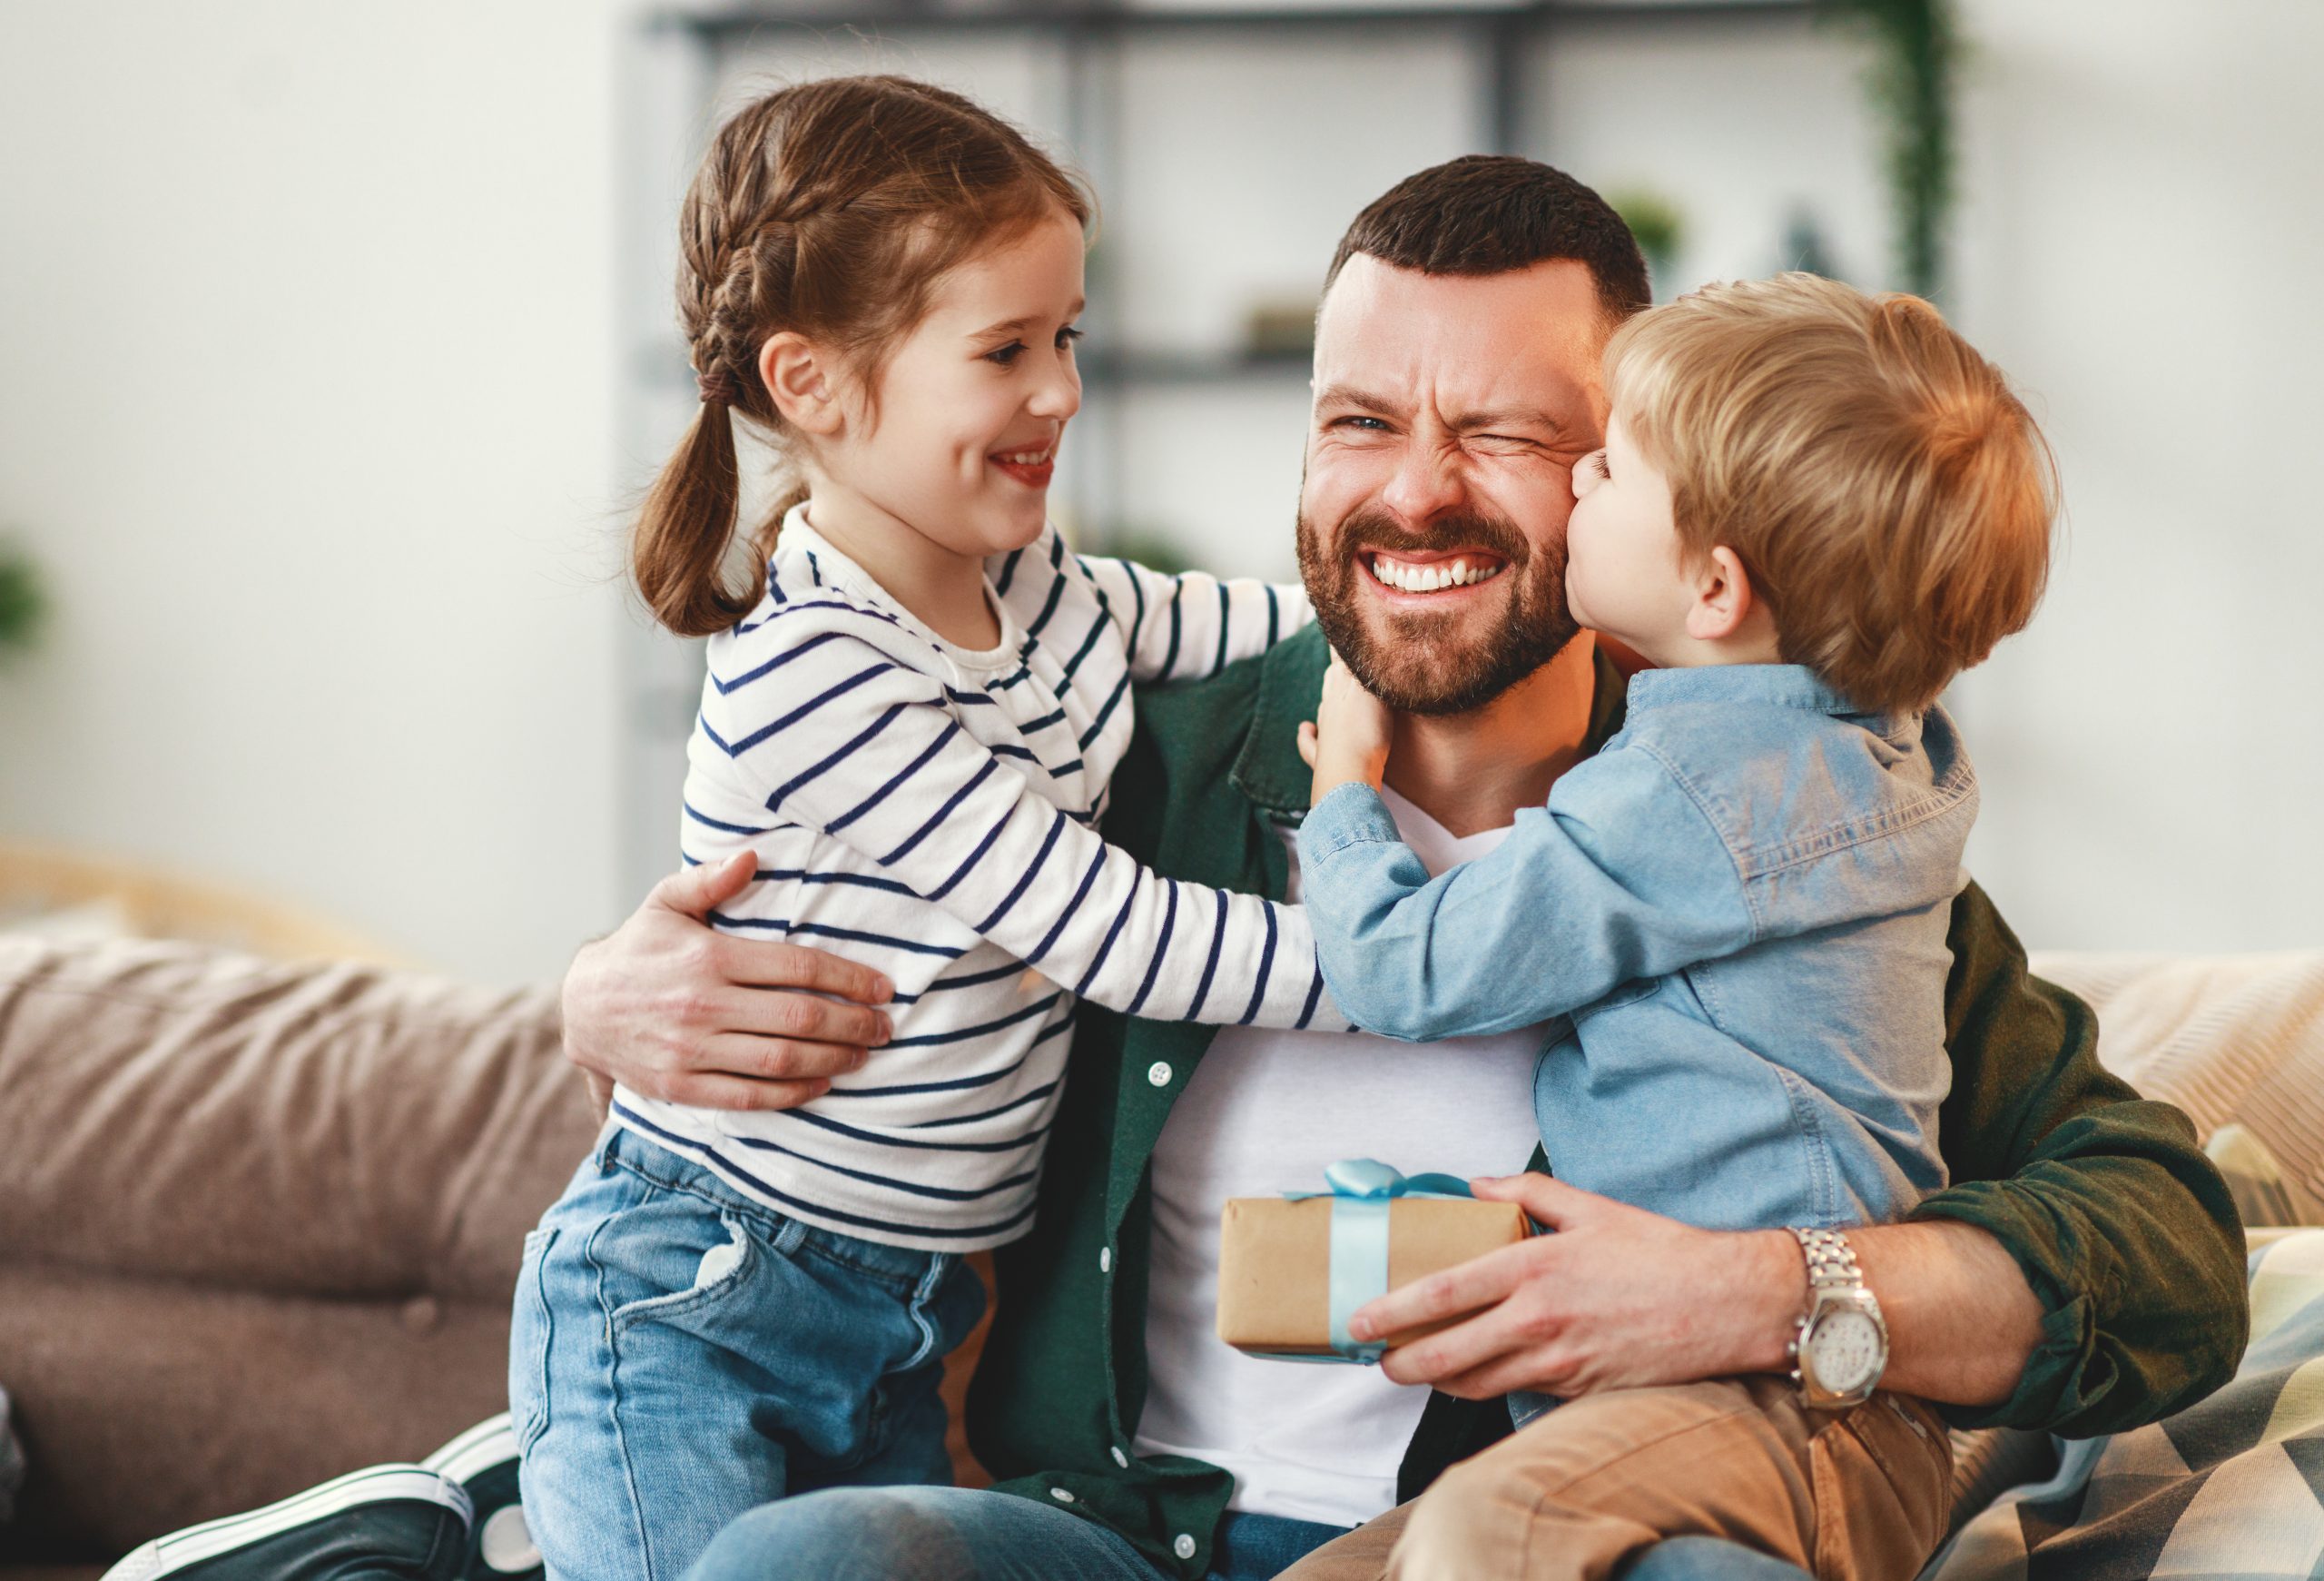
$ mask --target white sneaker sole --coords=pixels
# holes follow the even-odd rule
[[[385,1465],[353,1472],[261,1509],[191,1527],[145,1543],[106,1572],[101,1581],[153,1581],[262,1539],[354,1507],[383,1502],[425,1502],[457,1511],[464,1522],[473,1519],[472,1506],[464,1489],[438,1472],[415,1465]]]
[[[418,1463],[423,1467],[463,1485],[487,1468],[519,1458],[510,1413],[504,1412],[460,1434]]]

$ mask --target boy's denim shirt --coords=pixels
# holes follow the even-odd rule
[[[1392,1037],[1423,1041],[1553,1023],[1535,1079],[1536,1114],[1551,1170],[1571,1183],[1711,1229],[1836,1226],[1896,1220],[1945,1181],[1935,1131],[1950,1078],[1944,1020],[1947,928],[1978,790],[1957,732],[1943,712],[1862,714],[1803,667],[1754,664],[1648,671],[1631,679],[1626,726],[1598,756],[1564,774],[1543,808],[1526,808],[1496,850],[1432,881],[1369,786],[1341,786],[1311,811],[1299,834],[1301,881],[1331,992],[1354,1022]]]

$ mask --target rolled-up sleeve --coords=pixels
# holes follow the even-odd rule
[[[2198,1147],[2191,1122],[2173,1105],[2147,1100],[2098,1064],[2096,1015],[2074,995],[2029,974],[2023,949],[1982,891],[1972,884],[1955,904],[1950,939],[1955,962],[1947,993],[1948,1038],[1956,1074],[1940,1121],[1941,1146],[1954,1183],[1919,1204],[1915,1220],[1951,1220],[1985,1230],[2014,1258],[2044,1312],[2042,1337],[2010,1398],[1993,1408],[1946,1409],[1957,1427],[2011,1426],[2087,1438],[2149,1423],[2186,1407],[2227,1381],[2241,1357],[2249,1334],[2242,1228],[2223,1179]]]

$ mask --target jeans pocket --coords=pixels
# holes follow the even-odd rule
[[[529,1232],[525,1238],[512,1318],[509,1369],[510,1408],[520,1454],[531,1448],[549,1425],[549,1373],[553,1320],[543,1283],[543,1265],[559,1230],[545,1226]]]
[[[724,1237],[701,1251],[691,1270],[691,1281],[680,1289],[637,1295],[611,1309],[607,1318],[610,1335],[617,1337],[640,1322],[671,1320],[713,1304],[739,1289],[751,1277],[760,1253],[754,1239],[740,1214],[718,1210],[714,1222]],[[669,1248],[657,1249],[655,1260],[664,1264],[666,1282]]]

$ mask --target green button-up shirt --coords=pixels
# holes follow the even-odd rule
[[[2223,1182],[2200,1151],[2182,1112],[2140,1097],[2097,1064],[2095,1016],[2075,997],[2027,973],[2022,947],[1974,884],[1955,904],[1946,1019],[1955,1080],[1939,1124],[1952,1185],[1919,1204],[1914,1218],[1957,1220],[1988,1230],[2014,1256],[2044,1311],[2042,1339],[2010,1399],[1990,1409],[1949,1413],[1959,1426],[2012,1425],[2088,1437],[2157,1419],[2211,1390],[2230,1375],[2248,1338],[2241,1228]],[[1144,1341],[1152,1154],[1169,1113],[1217,1029],[1130,1019],[1083,1004],[1031,1233],[999,1254],[999,1308],[969,1402],[971,1444],[1001,1488],[1109,1525],[1167,1575],[1201,1576],[1233,1485],[1229,1473],[1187,1457],[1137,1457],[1131,1448],[1148,1384]],[[1137,698],[1138,736],[1114,777],[1107,835],[1167,876],[1281,899],[1289,872],[1278,828],[1305,813],[1310,776],[1295,751],[1296,724],[1315,716],[1328,654],[1313,627],[1264,656],[1188,687],[1151,689]],[[1402,1462],[1400,1497],[1413,1497],[1446,1467],[1509,1430],[1504,1402],[1462,1402],[1435,1394]],[[1620,728],[1624,687],[1601,657],[1588,744],[1594,749]]]

